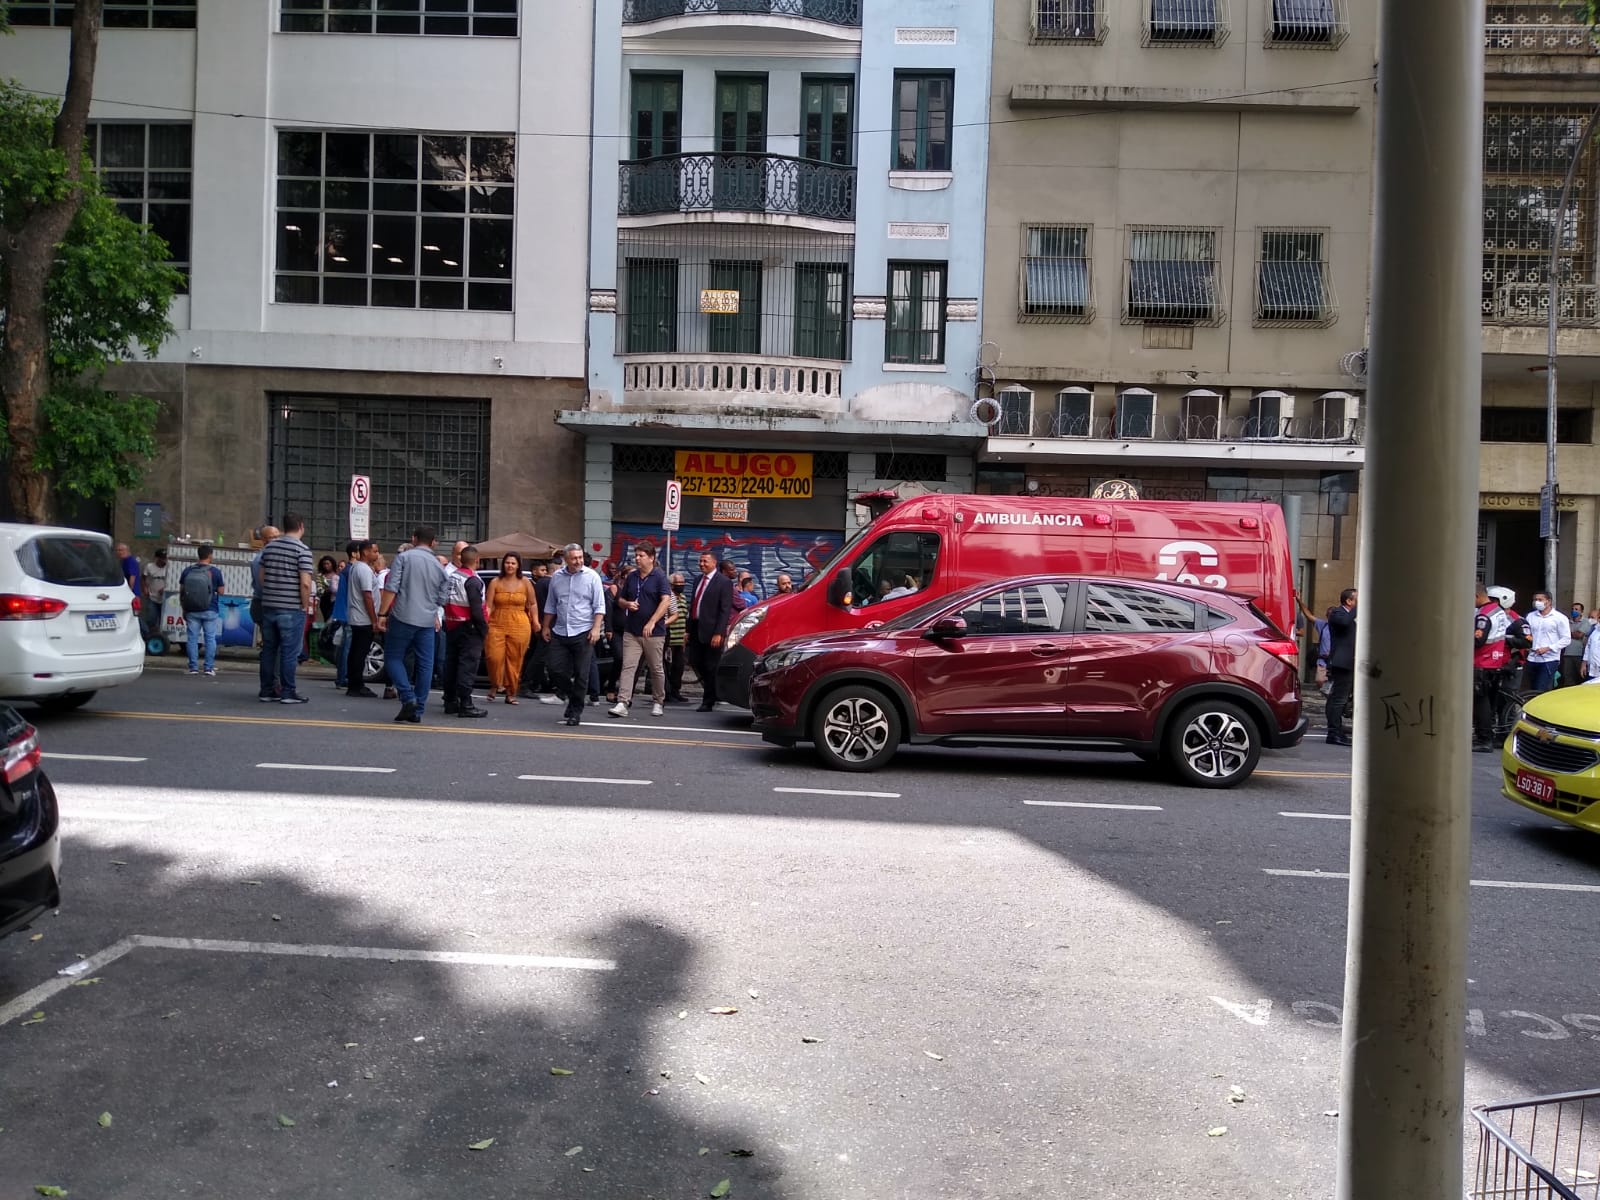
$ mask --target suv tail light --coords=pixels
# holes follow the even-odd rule
[[[1282,640],[1272,639],[1262,641],[1260,644],[1263,649],[1298,671],[1300,663],[1300,648],[1297,642],[1290,640]]]
[[[67,603],[56,598],[11,594],[0,594],[0,620],[45,620],[57,616],[66,610]]]
[[[141,610],[141,601],[138,595],[133,596],[131,601],[132,607],[131,611],[135,614],[138,614]]]
[[[30,725],[11,743],[5,748],[3,763],[4,779],[8,785],[15,785],[39,768],[41,753],[36,730]]]

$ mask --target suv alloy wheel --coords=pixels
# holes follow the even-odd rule
[[[827,766],[838,770],[864,772],[875,770],[886,764],[897,751],[901,738],[901,719],[892,702],[878,689],[866,684],[847,684],[828,693],[817,706],[812,716],[812,736],[817,752]]]
[[[1261,736],[1253,719],[1235,703],[1219,699],[1197,701],[1186,706],[1175,715],[1167,729],[1165,741],[1165,759],[1180,780],[1193,786],[1209,788],[1229,788],[1247,779],[1258,763],[1262,751]]]

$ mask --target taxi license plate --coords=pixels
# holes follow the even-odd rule
[[[113,632],[117,630],[118,623],[116,614],[85,614],[87,631],[92,632],[106,631]]]
[[[1530,771],[1518,769],[1513,785],[1517,791],[1542,804],[1554,804],[1556,797],[1556,788],[1554,780]]]

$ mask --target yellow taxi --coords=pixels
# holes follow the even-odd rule
[[[1549,817],[1600,834],[1600,684],[1587,684],[1549,691],[1528,701],[1502,752],[1503,794],[1510,800]]]

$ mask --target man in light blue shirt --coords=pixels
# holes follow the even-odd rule
[[[435,652],[435,619],[448,595],[448,578],[433,550],[437,535],[431,526],[419,526],[413,534],[413,544],[395,557],[383,586],[381,605],[376,624],[377,631],[384,636],[384,654],[387,673],[402,703],[396,722],[420,723],[432,677]],[[415,655],[416,681],[408,677],[405,661],[408,652]]]
[[[601,636],[607,604],[603,586],[598,573],[584,565],[584,552],[580,545],[573,543],[565,547],[563,552],[564,568],[552,574],[543,612],[541,636],[549,646],[547,670],[556,690],[565,695],[566,705],[563,720],[568,727],[580,725],[595,647]]]

